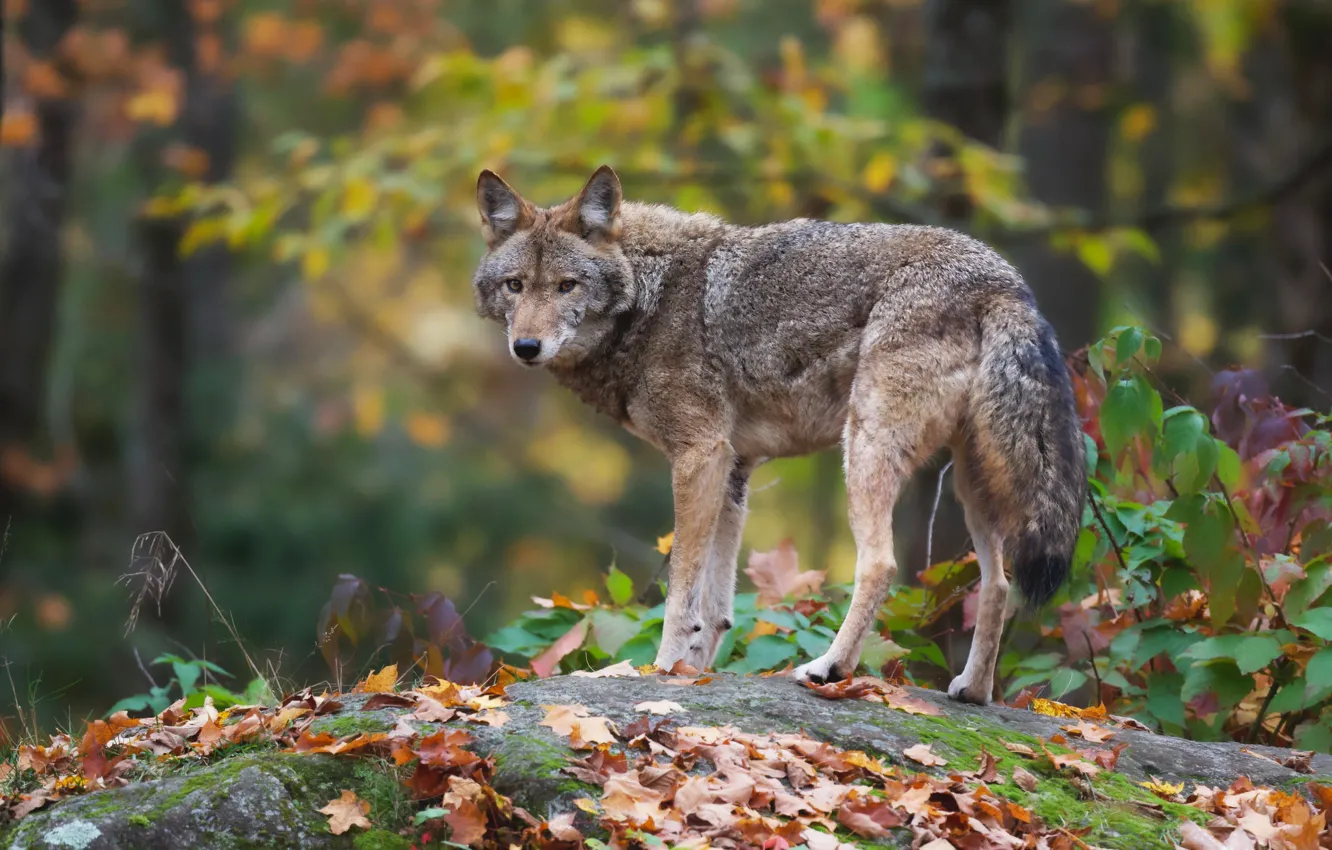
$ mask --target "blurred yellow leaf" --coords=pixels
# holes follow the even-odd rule
[[[327,273],[330,265],[330,258],[327,250],[320,246],[313,246],[307,250],[302,259],[302,271],[305,278],[310,281],[317,281]]]
[[[858,15],[850,18],[838,28],[834,48],[834,54],[841,66],[851,74],[866,74],[878,68],[882,61],[882,47],[883,43],[876,24],[870,17]]]
[[[673,531],[657,539],[656,550],[663,555],[669,555],[673,544],[674,531]]]
[[[1120,119],[1120,133],[1127,140],[1131,142],[1138,142],[1145,138],[1156,126],[1156,111],[1150,104],[1136,104],[1126,109]]]
[[[588,16],[578,15],[571,15],[556,23],[556,38],[562,48],[574,54],[593,53],[605,51],[615,46],[618,35],[613,28],[607,26],[601,21]]]
[[[407,417],[404,427],[410,439],[417,444],[429,448],[439,448],[447,443],[451,435],[451,425],[448,418],[440,415],[421,412],[413,412]]]
[[[1191,354],[1200,357],[1210,354],[1216,346],[1218,331],[1216,324],[1210,316],[1200,311],[1191,311],[1183,314],[1179,322],[1178,339],[1181,346]]]
[[[355,178],[348,181],[342,201],[341,208],[343,215],[350,219],[357,221],[365,219],[374,208],[378,195],[377,189],[369,180],[362,178]]]
[[[528,445],[528,456],[535,466],[561,477],[576,498],[587,505],[604,505],[618,499],[623,491],[630,465],[628,454],[620,444],[568,423],[549,431]]]
[[[192,222],[182,237],[179,246],[179,251],[183,257],[193,254],[200,246],[220,238],[225,234],[225,223],[217,219],[199,219]]]
[[[126,113],[132,120],[155,123],[159,126],[168,126],[175,120],[177,112],[176,98],[169,92],[161,89],[152,89],[137,94],[130,98],[126,105]]]
[[[358,388],[353,395],[353,406],[354,416],[357,432],[364,436],[369,436],[379,433],[383,426],[384,412],[384,396],[381,388]]]
[[[880,151],[873,156],[865,167],[862,177],[865,187],[875,193],[881,193],[887,190],[892,183],[896,170],[896,161],[892,154],[886,151]]]
[[[1087,236],[1080,240],[1077,246],[1077,253],[1080,260],[1098,275],[1103,276],[1109,272],[1114,260],[1114,252],[1112,247],[1106,239],[1099,237]]]

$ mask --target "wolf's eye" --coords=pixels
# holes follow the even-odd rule
[[[523,284],[521,280],[511,278],[506,280],[505,283],[506,288],[511,292],[516,294],[521,292],[523,288]]]
[[[572,279],[565,279],[560,282],[558,286],[558,292],[566,294],[572,292],[577,285],[577,281]]]

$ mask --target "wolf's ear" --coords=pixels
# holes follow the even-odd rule
[[[581,237],[593,243],[612,242],[619,238],[620,230],[620,210],[622,198],[622,191],[619,177],[609,165],[602,165],[593,174],[574,203],[575,215],[573,223]]]
[[[501,178],[490,170],[482,170],[477,181],[477,201],[482,223],[483,234],[489,247],[493,248],[520,230],[530,227],[535,217],[533,207]]]

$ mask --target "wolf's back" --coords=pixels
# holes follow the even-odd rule
[[[1067,577],[1080,526],[1086,491],[1085,449],[1069,376],[1052,328],[1037,310],[1026,289],[1000,295],[982,317],[980,373],[972,411],[971,454],[990,517],[1010,543],[1005,552],[1020,591],[1033,605],[1048,601]]]

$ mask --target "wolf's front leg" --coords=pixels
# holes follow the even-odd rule
[[[722,439],[686,448],[673,458],[672,469],[675,518],[675,534],[671,552],[670,574],[662,638],[655,664],[662,669],[668,669],[680,660],[700,669],[706,664],[705,653],[711,645],[712,635],[705,627],[702,608],[704,563],[710,553],[729,473],[735,457],[728,441]]]
[[[704,632],[709,638],[705,641],[701,665],[696,665],[701,670],[714,665],[719,646],[734,623],[733,616],[737,561],[747,510],[748,481],[756,463],[738,457],[728,475],[725,495],[714,532],[710,555],[706,560],[702,577],[702,609]]]

